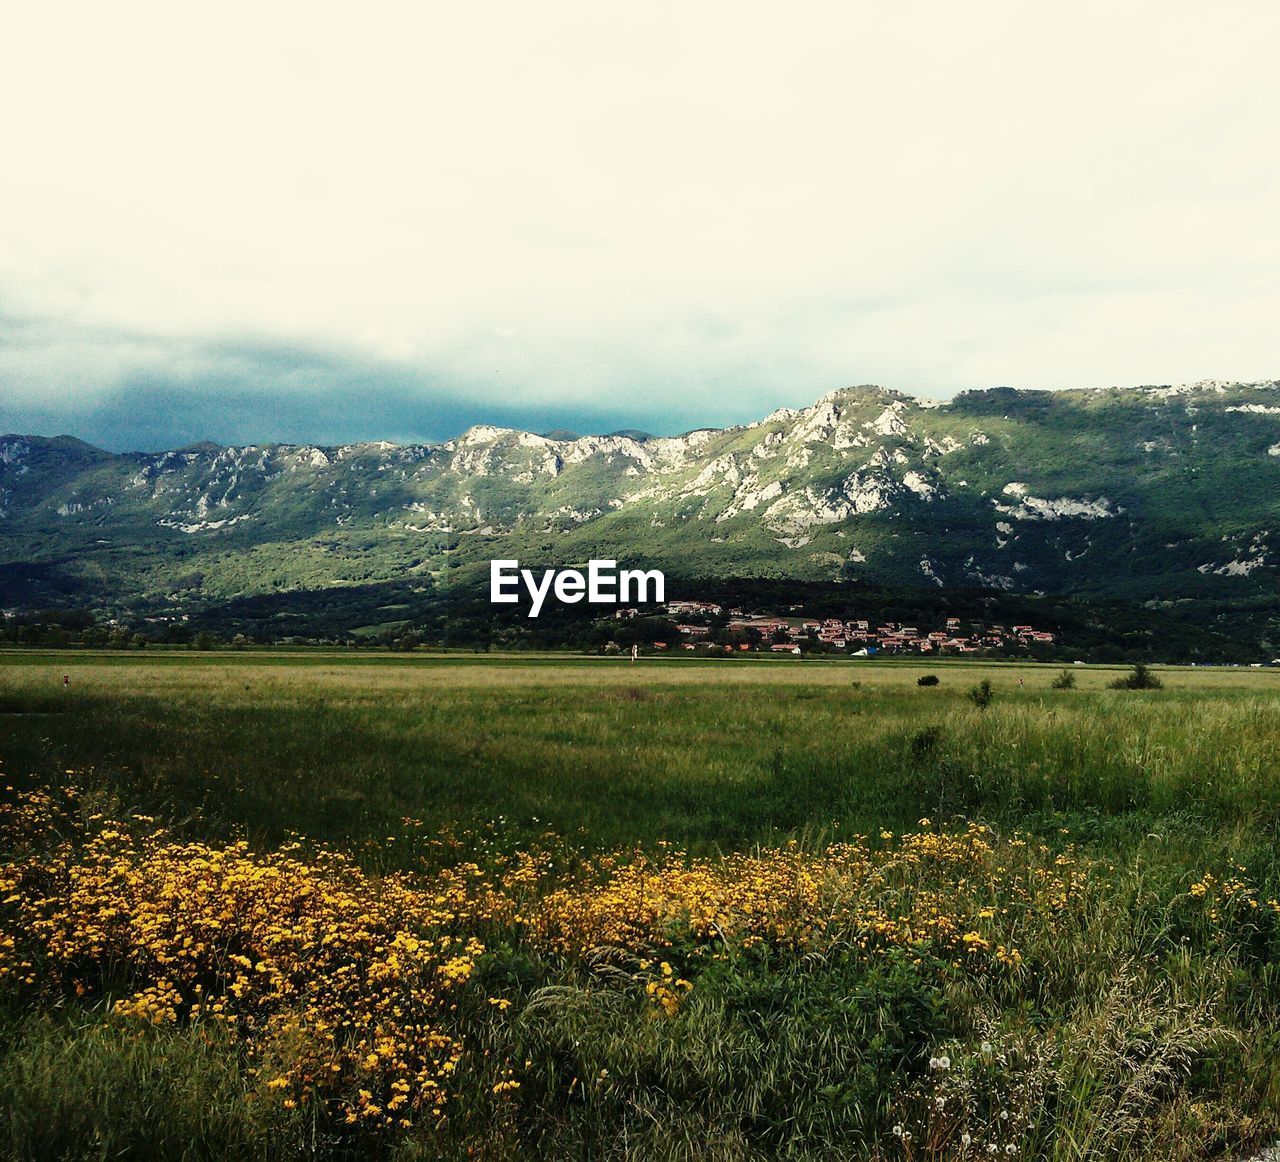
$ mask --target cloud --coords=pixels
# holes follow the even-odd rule
[[[429,417],[547,417],[547,426],[647,426],[661,430],[746,420],[852,382],[880,382],[929,395],[1000,383],[1039,388],[1278,375],[1273,323],[1280,300],[1280,161],[1272,145],[1280,95],[1271,79],[1280,8],[1248,1],[1209,18],[1193,3],[1077,4],[1067,13],[1027,4],[872,6],[820,3],[788,16],[765,4],[647,5],[633,11],[555,0],[545,5],[492,8],[391,3],[358,18],[309,6],[228,4],[211,13],[165,4],[85,5],[74,19],[40,4],[15,14],[0,50],[0,99],[9,109],[0,250],[0,414],[159,440],[157,420],[137,404],[160,390],[175,404],[165,431],[279,433],[287,422],[353,439],[373,421],[446,436]]]
[[[480,422],[533,430],[569,429],[594,432],[671,422],[670,409],[547,405],[479,401],[434,383],[416,369],[362,355],[245,338],[210,342],[148,338],[109,332],[96,334],[70,346],[59,335],[30,324],[6,327],[0,319],[0,333],[9,332],[8,341],[0,345],[0,376],[10,383],[25,379],[14,369],[26,365],[25,380],[34,381],[51,370],[51,360],[70,360],[62,369],[71,383],[84,364],[113,368],[112,383],[85,391],[74,388],[54,398],[34,395],[0,406],[0,431],[75,435],[111,450],[160,450],[208,439],[228,445],[279,441],[328,445],[381,438],[413,443],[443,441]],[[15,332],[25,336],[26,343],[14,343]]]

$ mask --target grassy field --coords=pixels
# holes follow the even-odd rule
[[[1161,691],[1110,690],[1123,668],[1069,667],[1076,688],[1052,688],[1061,666],[772,658],[713,660],[316,653],[11,653],[0,654],[0,753],[6,774],[0,976],[5,1005],[0,1146],[13,1157],[342,1157],[982,1157],[1239,1157],[1280,1135],[1280,856],[1280,670],[1165,668]],[[994,699],[982,708],[968,694],[985,679]]]
[[[1049,689],[1060,668],[1008,665],[659,660],[639,663],[598,659],[273,655],[11,655],[0,661],[0,734],[11,770],[52,777],[69,768],[119,795],[126,806],[189,823],[197,834],[278,842],[290,831],[341,842],[384,833],[410,814],[435,827],[505,818],[514,829],[553,829],[609,846],[669,840],[705,850],[774,840],[799,829],[903,827],[925,814],[972,812],[1022,822],[1026,813],[1057,810],[1113,814],[1134,807],[1240,820],[1279,801],[1280,670],[1174,670],[1163,692],[1142,695],[1105,689],[1122,668],[1076,667],[1077,690]],[[995,703],[979,712],[965,694],[984,677],[995,687]],[[942,679],[934,689],[914,685],[927,672]]]

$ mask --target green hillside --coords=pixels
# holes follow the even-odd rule
[[[184,605],[255,595],[419,579],[436,587],[479,580],[491,556],[565,565],[600,556],[662,567],[685,576],[748,576],[987,588],[1135,600],[1249,600],[1276,592],[1275,530],[1280,526],[1280,384],[1209,384],[1054,392],[974,391],[939,405],[876,386],[837,390],[804,410],[783,409],[755,424],[664,439],[637,433],[561,438],[482,426],[440,445],[190,447],[159,454],[109,454],[70,438],[0,438],[0,603],[11,609],[63,602]]]

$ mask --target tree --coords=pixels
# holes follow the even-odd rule
[[[1117,678],[1109,684],[1112,689],[1146,690],[1163,689],[1163,681],[1143,663],[1135,663],[1130,674]]]
[[[968,697],[980,710],[988,707],[994,699],[994,692],[990,680],[985,678],[968,691]]]

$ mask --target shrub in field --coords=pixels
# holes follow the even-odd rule
[[[1136,663],[1129,674],[1113,680],[1109,685],[1112,689],[1125,690],[1151,690],[1163,688],[1163,681],[1143,663]]]
[[[1071,670],[1063,669],[1051,682],[1051,689],[1062,690],[1074,689],[1076,686],[1076,680],[1075,675]]]
[[[990,680],[985,678],[968,691],[968,698],[980,709],[986,709],[994,700],[994,692]]]
[[[940,684],[940,680],[937,675],[929,674],[918,678],[916,683],[918,687],[933,687]]]
[[[911,755],[913,760],[917,762],[934,753],[942,736],[942,729],[936,725],[931,725],[916,732],[911,738]]]

